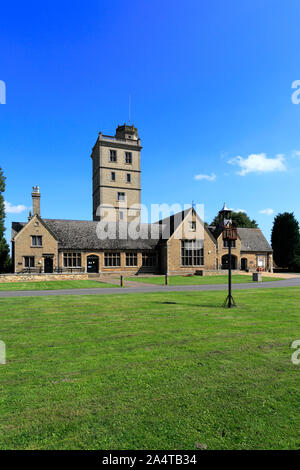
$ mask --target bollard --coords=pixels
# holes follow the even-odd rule
[[[262,282],[262,273],[258,272],[256,272],[252,274],[252,278],[253,282]]]
[[[124,282],[123,275],[121,275],[120,278],[120,286],[123,287],[124,287]]]
[[[166,286],[169,285],[169,281],[168,274],[165,274],[165,284]]]

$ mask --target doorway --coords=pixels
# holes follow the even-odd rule
[[[222,256],[222,261],[221,259],[222,264],[222,268],[223,270],[228,269],[229,265],[229,257],[227,253],[226,255]],[[236,268],[237,270],[237,258],[235,255],[231,255],[231,269],[235,270]]]
[[[90,273],[98,273],[99,271],[99,257],[95,255],[91,255],[87,257],[87,272]]]
[[[246,271],[248,268],[248,262],[247,258],[242,258],[241,261],[241,270],[242,270]]]
[[[53,258],[49,257],[45,257],[44,260],[44,272],[47,273],[53,273]]]

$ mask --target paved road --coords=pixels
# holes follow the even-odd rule
[[[212,291],[227,290],[227,284],[204,285],[174,286],[161,286],[147,285],[141,283],[141,285],[137,287],[113,288],[99,288],[77,289],[44,290],[36,291],[0,291],[0,298],[9,297],[47,296],[68,295],[85,295],[114,294],[142,293],[163,292],[175,292],[198,291]],[[233,290],[262,288],[287,287],[300,286],[300,276],[282,281],[273,281],[261,283],[252,282],[252,283],[233,284]]]

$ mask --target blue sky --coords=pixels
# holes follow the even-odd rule
[[[299,23],[300,3],[296,0],[225,0],[150,1],[134,0],[76,1],[54,0],[41,3],[34,1],[6,3],[2,5],[0,80],[5,81],[7,89],[6,104],[0,106],[0,165],[8,178],[5,198],[8,202],[7,228],[13,220],[26,220],[29,210],[17,213],[19,205],[31,207],[31,186],[40,185],[42,195],[42,216],[50,218],[90,219],[92,215],[91,178],[91,150],[99,131],[112,135],[117,125],[128,120],[128,95],[132,95],[131,117],[142,139],[142,202],[148,205],[152,203],[205,203],[205,221],[210,222],[224,202],[232,208],[246,210],[249,216],[256,219],[268,238],[274,215],[283,211],[293,211],[299,221],[300,139],[300,105],[292,104],[292,83],[300,77]]]

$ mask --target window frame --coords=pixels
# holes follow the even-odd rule
[[[136,252],[126,252],[126,259],[125,264],[126,262],[126,267],[137,267],[138,265],[138,253]]]
[[[30,255],[29,256],[25,255],[24,257],[23,255],[23,264],[24,268],[34,268],[35,266],[35,257]],[[26,260],[28,261],[28,265],[26,265]],[[30,262],[33,261],[32,263]]]
[[[118,191],[117,194],[117,201],[120,202],[125,202],[126,200],[126,194],[127,193],[123,192]],[[120,198],[120,195],[123,195],[124,197],[125,198]]]
[[[126,175],[126,181],[127,183],[131,183],[131,175],[132,174],[128,173]]]
[[[129,152],[125,151],[125,163],[128,164],[132,164],[132,152]]]
[[[229,240],[225,239],[223,239],[223,248],[229,248]],[[236,248],[236,240],[230,240],[231,242],[231,248]]]
[[[63,252],[63,268],[81,268],[82,266],[82,259],[81,252],[73,251],[75,252]],[[74,261],[75,259],[75,263],[74,265]]]
[[[43,239],[42,235],[31,235],[31,247],[42,247],[43,245]],[[41,244],[37,243],[38,238],[39,239],[41,243],[39,243]],[[33,243],[33,242],[35,238],[36,243]]]
[[[121,267],[121,252],[104,252],[104,267],[106,268],[117,267]]]
[[[110,149],[110,162],[115,163],[117,162],[117,150],[113,149]]]
[[[197,267],[204,266],[204,246],[200,246],[198,247],[197,248],[196,243],[200,241],[197,240],[181,240],[181,266],[184,267]],[[190,244],[191,248],[190,249],[186,248],[187,244]]]
[[[111,181],[114,182],[116,181],[116,173],[113,171],[111,171]]]

